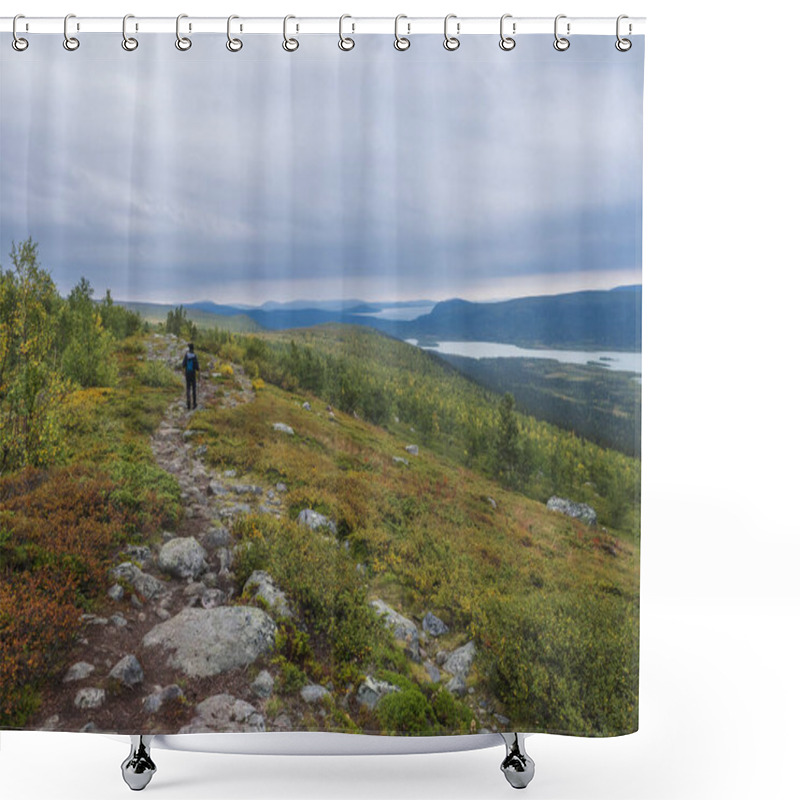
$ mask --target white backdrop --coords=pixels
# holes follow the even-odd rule
[[[41,16],[85,15],[196,16],[363,15],[485,16],[498,15],[648,16],[645,103],[643,467],[641,729],[637,735],[607,741],[538,736],[528,741],[538,773],[527,793],[542,800],[636,800],[763,797],[775,800],[797,797],[798,671],[800,520],[792,501],[798,474],[795,384],[798,306],[797,204],[798,168],[794,37],[800,29],[797,4],[674,0],[613,4],[605,0],[571,0],[569,8],[546,4],[418,1],[403,5],[349,0],[346,7],[308,0],[281,6],[238,0],[235,7],[216,2],[83,0],[78,8],[47,0],[30,0],[2,13]],[[474,753],[401,757],[295,758],[213,756],[154,751],[159,771],[146,793],[164,800],[283,797],[310,798],[508,798],[510,791],[498,769],[502,748]],[[102,736],[3,732],[0,753],[0,794],[5,798],[85,800],[129,795],[118,770],[128,748]]]

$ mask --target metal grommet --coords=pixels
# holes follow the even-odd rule
[[[343,36],[343,23],[345,19],[353,19],[349,14],[345,14],[340,17],[339,24],[339,39],[338,46],[343,51],[348,51],[353,50],[355,46],[355,42],[353,38]],[[355,28],[354,23],[352,23],[352,31],[354,32]]]
[[[75,37],[69,35],[68,28],[68,24],[69,20],[75,18],[76,14],[67,14],[64,19],[64,36],[63,47],[70,52],[77,50],[80,45],[80,41]]]
[[[122,26],[122,41],[121,45],[126,51],[131,52],[137,49],[139,44],[137,39],[127,35],[127,20],[135,18],[133,14],[128,14],[123,17]]]
[[[188,37],[182,36],[180,30],[180,23],[181,19],[189,18],[187,14],[179,14],[176,19],[176,40],[175,45],[178,50],[182,51],[186,51],[192,47],[192,40]]]
[[[19,36],[17,32],[17,20],[25,18],[22,14],[14,16],[12,26],[12,48],[18,52],[23,52],[28,48],[29,44],[28,40]]]
[[[455,36],[449,36],[448,31],[448,23],[450,19],[455,19],[458,17],[454,14],[449,14],[445,17],[444,24],[444,39],[443,46],[449,51],[454,51],[458,49],[460,45],[460,40]],[[460,30],[460,22],[457,25],[457,34]]]
[[[620,36],[620,26],[621,20],[630,18],[626,15],[621,15],[617,18],[616,25],[616,36],[617,40],[615,44],[616,49],[621,52],[626,52],[630,50],[632,46],[631,40]],[[633,28],[629,22],[629,35]]]
[[[394,47],[399,51],[404,51],[409,49],[411,44],[410,39],[405,37],[400,37],[399,32],[399,19],[407,19],[407,16],[400,14],[395,19],[395,36]],[[407,23],[408,32],[410,35],[410,23]]]
[[[512,14],[503,14],[500,20],[500,40],[499,45],[502,50],[507,51],[513,50],[516,45],[515,39],[510,36],[506,36],[504,33],[504,24],[506,19],[512,18]],[[512,29],[514,33],[516,32],[514,23]]]
[[[227,35],[226,48],[231,52],[237,52],[241,50],[243,46],[242,40],[237,38],[232,37],[231,28],[231,24],[234,19],[239,19],[238,15],[230,15],[227,21]]]
[[[558,30],[558,24],[560,19],[565,19],[568,17],[564,14],[560,14],[555,17],[554,28],[554,37],[555,35],[554,47],[557,51],[562,52],[566,51],[570,46],[570,42],[568,38],[560,36]],[[567,26],[567,36],[570,32],[570,24],[568,21]]]
[[[284,18],[283,29],[283,38],[284,40],[282,44],[283,49],[288,52],[295,52],[299,47],[299,41],[295,38],[290,38],[287,36],[288,24],[289,19],[296,19],[296,17],[292,15],[288,15]]]

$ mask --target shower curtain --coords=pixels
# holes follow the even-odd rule
[[[573,36],[567,50],[554,47],[553,36],[529,35],[504,50],[493,35],[465,36],[450,50],[439,35],[411,35],[406,49],[390,35],[353,35],[353,47],[332,35],[250,35],[197,35],[185,50],[168,34],[113,34],[31,35],[24,51],[3,42],[0,117],[0,728],[135,733],[313,730],[410,735],[540,731],[596,736],[629,733],[637,729],[641,374],[641,197],[643,36],[624,52],[613,35]]]

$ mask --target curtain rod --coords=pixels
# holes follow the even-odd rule
[[[560,16],[559,30],[565,32],[569,23],[569,35],[616,35],[617,18]],[[393,34],[395,30],[395,17],[357,17],[348,15],[342,24],[345,33],[374,33]],[[499,33],[500,15],[493,17],[451,17],[449,30],[459,35]],[[70,31],[82,33],[122,33],[122,17],[82,17],[77,15],[70,18]],[[297,34],[337,34],[340,29],[339,17],[312,17],[298,16],[291,19],[290,30]],[[237,33],[252,34],[281,34],[284,30],[284,17],[242,17],[235,18],[234,29]],[[505,30],[512,35],[554,33],[554,17],[511,17],[505,19]],[[188,15],[181,20],[181,30],[184,35],[203,33],[226,34],[228,21],[227,17],[195,17]],[[444,29],[444,17],[403,17],[398,22],[400,35],[429,34],[442,34]],[[128,31],[142,33],[176,33],[176,17],[133,17],[128,20]],[[35,17],[19,17],[17,24],[17,33],[64,33],[64,17]],[[643,34],[646,19],[642,17],[630,17],[623,20],[623,35]],[[13,17],[1,17],[0,32],[12,33]]]

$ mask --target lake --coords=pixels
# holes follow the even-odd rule
[[[440,342],[436,345],[421,348],[446,355],[454,355],[476,359],[489,358],[527,358],[550,359],[569,364],[585,365],[591,362],[610,370],[634,372],[642,375],[641,352],[589,351],[548,349],[542,348],[521,348],[514,345],[488,342],[455,342]],[[407,339],[407,343],[418,346],[418,339]]]

